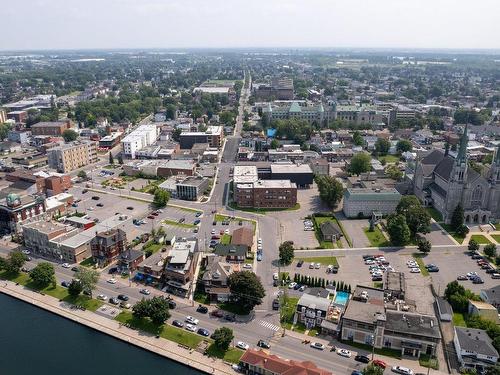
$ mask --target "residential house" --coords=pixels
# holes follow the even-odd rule
[[[339,240],[342,235],[342,231],[338,225],[338,224],[332,221],[324,221],[324,222],[320,224],[320,228],[321,236],[324,241],[328,241],[335,242]]]
[[[164,267],[164,278],[167,289],[171,292],[181,296],[186,296],[192,288],[192,283],[198,258],[196,253],[198,248],[198,244],[196,239],[185,239],[175,242],[172,248],[168,251]]]
[[[332,300],[329,298],[330,294],[328,290],[320,288],[314,288],[302,294],[297,304],[295,316],[297,321],[305,325],[307,329],[311,329],[315,327],[320,327],[322,322],[327,316],[332,304]]]
[[[101,267],[105,266],[118,260],[123,252],[125,251],[127,242],[126,234],[127,233],[120,229],[116,228],[108,231],[97,233],[95,238],[90,241],[90,246],[92,254],[93,260]]]
[[[231,244],[225,245],[220,243],[216,245],[214,253],[220,256],[225,258],[229,262],[244,262],[246,257],[247,251],[247,245],[235,245]]]
[[[234,245],[242,245],[247,247],[247,251],[251,249],[253,244],[253,237],[254,237],[252,228],[248,227],[240,227],[242,228],[235,229],[232,234],[231,240],[231,244]]]
[[[480,296],[482,300],[494,306],[500,311],[500,285],[495,286],[489,289],[481,290],[480,292]]]
[[[166,258],[166,254],[162,252],[158,252],[153,254],[149,257],[143,260],[137,267],[137,272],[135,276],[136,280],[145,282],[147,284],[151,284],[157,286],[161,285],[163,274],[163,270]]]
[[[206,294],[208,295],[211,302],[224,302],[229,300],[230,294],[228,283],[229,276],[235,271],[235,264],[226,262],[224,257],[221,257],[214,254],[209,254],[206,258],[206,269],[202,277],[202,281]],[[239,266],[237,266],[238,270]]]
[[[485,330],[462,327],[455,327],[454,344],[458,360],[461,366],[461,367],[474,368],[480,373],[488,367],[495,365],[499,359],[499,355],[497,351],[494,347],[490,338]]]

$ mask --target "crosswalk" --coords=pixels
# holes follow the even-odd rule
[[[278,331],[282,328],[279,326],[278,326],[266,321],[261,321],[263,320],[259,321],[259,324],[266,328],[267,328],[273,331]]]

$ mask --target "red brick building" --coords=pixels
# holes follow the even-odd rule
[[[105,266],[118,260],[125,251],[127,242],[126,233],[120,229],[113,229],[108,231],[97,233],[96,237],[90,241],[90,246],[93,259],[100,267]]]
[[[238,207],[271,208],[283,208],[294,207],[297,202],[297,187],[295,183],[292,183],[288,180],[259,180],[255,182],[251,183],[236,184],[234,198]]]
[[[61,136],[65,130],[73,128],[72,122],[69,120],[65,121],[41,122],[35,124],[31,126],[32,135],[34,136],[38,135]]]

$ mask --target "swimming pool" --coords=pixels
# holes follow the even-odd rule
[[[336,303],[341,305],[345,305],[347,302],[349,298],[349,293],[347,292],[342,291],[338,291],[336,294],[334,301]]]

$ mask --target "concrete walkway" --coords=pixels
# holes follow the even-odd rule
[[[118,322],[94,313],[90,311],[72,310],[67,303],[61,302],[50,296],[41,294],[27,289],[22,286],[9,281],[0,281],[0,292],[34,305],[38,307],[114,337],[180,363],[209,374],[235,374],[231,366],[218,359],[209,358],[193,350],[186,349],[173,342],[163,339],[159,339],[152,335],[125,327]]]

